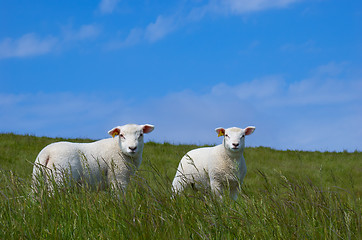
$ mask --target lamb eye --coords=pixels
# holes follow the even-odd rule
[[[143,134],[142,132],[139,137],[140,139],[143,135]]]
[[[225,137],[229,137],[229,135],[227,134],[225,134]]]
[[[125,139],[124,135],[122,134],[120,134],[120,138]]]

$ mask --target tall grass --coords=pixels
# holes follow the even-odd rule
[[[331,153],[280,151],[264,148],[248,148],[245,153],[248,169],[241,194],[236,202],[225,197],[221,200],[204,192],[189,190],[172,198],[171,182],[182,155],[196,146],[147,143],[144,152],[144,161],[123,195],[112,189],[104,191],[91,191],[86,188],[56,188],[53,195],[46,194],[45,188],[33,197],[30,193],[31,164],[42,147],[55,139],[41,139],[30,136],[2,135],[0,145],[0,239],[166,239],[174,239],[362,239],[361,198],[361,153]],[[17,148],[18,155],[25,158],[18,159],[17,154],[13,156],[14,161],[3,165],[4,159],[12,159],[7,153],[14,153],[5,146],[12,146],[12,141],[20,143],[26,140],[27,148]]]

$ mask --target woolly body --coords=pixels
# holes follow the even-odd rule
[[[72,177],[68,179],[79,183],[85,183],[93,188],[103,189],[111,183],[113,186],[117,185],[124,190],[129,182],[131,175],[135,172],[142,162],[142,155],[144,143],[143,140],[143,134],[153,131],[153,125],[140,125],[130,124],[117,127],[109,131],[109,134],[117,137],[100,140],[92,143],[80,143],[60,142],[51,144],[47,146],[41,151],[36,159],[33,171],[33,182],[35,186],[41,175],[41,172],[45,173],[45,180],[51,191],[52,187],[48,180],[49,176],[52,176],[57,184],[63,183],[67,178],[63,176]]]
[[[234,128],[225,129],[221,128],[215,130],[221,135],[225,135],[224,139],[222,144],[212,147],[199,148],[190,151],[181,159],[174,179],[172,184],[174,192],[177,193],[183,191],[186,185],[190,184],[196,187],[210,187],[211,189],[216,195],[221,196],[225,189],[229,189],[231,198],[236,199],[239,188],[242,183],[247,171],[245,160],[243,154],[245,146],[245,135],[249,135],[254,131],[255,127],[249,127],[244,129]]]

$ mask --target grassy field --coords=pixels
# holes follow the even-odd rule
[[[248,169],[242,192],[237,201],[217,199],[202,192],[187,191],[179,196],[171,198],[171,185],[179,160],[189,150],[198,146],[149,143],[145,144],[142,167],[133,178],[125,195],[120,197],[110,190],[98,192],[91,192],[84,188],[68,189],[56,189],[53,197],[41,193],[35,199],[29,195],[32,165],[39,151],[48,144],[62,139],[43,138],[10,134],[0,134],[0,239],[193,239],[362,239],[361,197],[362,191],[362,152],[346,153],[279,151],[262,147],[245,149],[245,153]],[[76,142],[90,142],[90,139],[67,139]]]

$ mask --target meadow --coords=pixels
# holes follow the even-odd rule
[[[90,191],[86,188],[57,188],[52,197],[42,191],[34,197],[30,193],[31,174],[34,160],[41,149],[50,143],[63,140],[78,142],[91,142],[91,139],[60,139],[10,134],[0,134],[0,239],[362,239],[361,195],[362,191],[362,152],[322,152],[280,151],[264,147],[246,148],[244,155],[246,159],[248,170],[241,193],[237,201],[233,201],[226,197],[222,200],[202,191],[189,190],[173,198],[171,196],[171,183],[180,159],[188,151],[199,146],[163,144],[150,142],[145,144],[142,166],[133,178],[124,195],[119,195],[112,190],[100,191]]]

